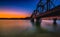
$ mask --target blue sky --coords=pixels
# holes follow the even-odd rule
[[[31,14],[36,7],[36,3],[37,4],[39,0],[1,0],[0,3],[0,9],[3,8],[7,8],[18,11],[23,10],[21,11],[26,11],[26,13],[30,13]],[[60,0],[54,0],[53,2],[56,6],[59,5],[60,5]]]
[[[17,0],[19,1],[15,0],[16,1],[12,0],[10,1],[0,1],[0,8],[3,7],[4,8],[5,7],[12,8],[16,8],[16,10],[24,10],[30,13],[32,11],[34,10],[32,9],[35,9],[37,1],[38,0]]]

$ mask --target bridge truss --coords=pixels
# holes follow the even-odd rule
[[[52,7],[56,7],[55,6],[53,2],[55,0],[39,0],[39,2],[37,4],[36,8],[33,12],[31,16],[31,18],[35,18],[41,14],[47,11],[49,11]]]

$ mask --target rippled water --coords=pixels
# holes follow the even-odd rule
[[[34,27],[30,20],[0,20],[0,34],[3,35],[17,35],[15,34],[19,35],[21,33],[25,33],[23,32],[30,33],[31,34],[36,32],[37,29],[35,25]],[[53,25],[53,20],[42,20],[41,24],[41,28],[46,29],[48,31],[55,31]],[[58,20],[56,21],[57,23],[56,31],[60,31],[60,27],[59,29],[60,25],[60,21]]]

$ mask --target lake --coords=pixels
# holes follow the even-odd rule
[[[35,26],[35,22],[34,24],[29,20],[0,20],[0,35],[3,37],[13,36],[11,37],[20,36],[25,36],[35,34],[37,34],[40,35],[38,34],[40,30],[39,29],[41,28],[38,28]],[[47,31],[50,32],[58,32],[59,34],[60,30],[60,21],[59,20],[55,21],[57,22],[57,26],[55,28],[53,25],[53,20],[42,20],[41,25],[41,27],[42,29]],[[37,29],[38,29],[38,30],[37,31]],[[48,34],[47,33],[47,35],[48,35]],[[49,35],[50,35],[50,34],[49,33]]]

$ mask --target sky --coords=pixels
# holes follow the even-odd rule
[[[21,18],[30,17],[33,11],[36,7],[37,4],[39,0],[1,0],[0,3],[0,18]],[[60,5],[60,0],[54,0],[54,2],[53,2],[56,6],[59,5]]]

